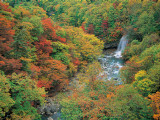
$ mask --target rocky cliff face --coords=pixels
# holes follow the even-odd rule
[[[117,47],[119,43],[120,42],[114,42],[112,43],[105,43],[104,45],[104,49],[106,49],[117,48]]]

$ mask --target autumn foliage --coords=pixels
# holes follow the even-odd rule
[[[157,91],[155,94],[151,95],[149,95],[149,97],[152,101],[152,104],[151,105],[154,111],[153,119],[154,118],[156,120],[160,119],[160,92]]]
[[[48,39],[55,41],[66,42],[66,39],[65,38],[61,38],[61,37],[56,35],[56,28],[54,27],[52,22],[50,18],[45,18],[47,19],[43,19],[42,22],[43,27]]]
[[[17,60],[13,58],[10,58],[9,51],[12,50],[12,47],[10,47],[12,43],[14,40],[13,41],[13,37],[15,33],[14,29],[13,31],[14,23],[14,22],[6,18],[4,15],[0,14],[0,47],[1,45],[0,50],[0,61],[1,59],[0,65],[1,69],[9,73],[15,71],[16,73],[16,71],[21,69],[22,63],[21,65],[20,60]],[[12,10],[8,9],[8,5],[4,4],[0,2],[0,5],[1,9],[5,11],[10,13],[11,11]]]
[[[36,107],[40,107],[45,102],[44,99],[50,95],[49,91],[61,92],[65,90],[69,92],[69,96],[59,101],[62,106],[61,115],[62,119],[77,120],[83,119],[86,120],[99,120],[120,119],[124,120],[137,119],[151,119],[160,120],[159,102],[160,76],[160,38],[159,34],[160,28],[160,2],[156,0],[62,0],[15,0],[2,0],[0,3],[0,86],[1,93],[0,98],[0,119],[9,120],[22,120],[41,119]],[[120,85],[114,81],[102,81],[98,76],[101,71],[101,65],[97,62],[98,57],[102,54],[104,41],[107,44],[118,43],[120,38],[125,34],[129,35],[127,48],[123,51],[123,57],[125,64],[120,70],[121,79],[124,84]],[[69,80],[75,75],[77,80]],[[75,83],[76,87],[70,83]]]

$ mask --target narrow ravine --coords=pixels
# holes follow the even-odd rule
[[[122,55],[121,55],[126,46],[128,42],[127,35],[124,35],[120,40],[120,42],[117,49],[110,49],[104,50],[103,55],[104,53],[103,57],[98,58],[98,60],[101,64],[102,68],[102,71],[99,76],[101,78],[99,79],[106,80],[113,80],[117,81],[117,84],[122,84],[122,82],[120,78],[120,74],[119,72],[121,68],[122,66],[123,68],[124,62],[122,58]],[[45,116],[42,117],[42,120],[56,120],[60,119],[60,118],[61,113],[59,109],[58,111],[54,112],[54,114],[53,115],[49,117]],[[75,84],[76,85],[78,86],[76,77],[71,79],[72,82],[70,82],[70,86],[75,86],[76,88]],[[53,102],[53,107],[55,106],[56,107],[56,105],[54,105],[54,100],[49,103],[52,103]],[[70,94],[70,92],[66,92],[66,94]]]

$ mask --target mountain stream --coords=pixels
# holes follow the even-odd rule
[[[117,50],[115,49],[107,49],[104,53],[103,52],[104,56],[99,58],[98,60],[101,64],[103,71],[104,72],[101,72],[99,76],[104,80],[114,80],[118,81],[118,84],[121,84],[122,83],[120,77],[119,70],[120,72],[121,67],[123,67],[124,63],[124,61],[122,59],[122,55],[121,55],[126,46],[128,42],[127,35],[124,35],[120,40]],[[52,116],[48,117],[43,116],[42,119],[43,120],[56,120],[60,119],[60,113],[61,115],[60,111],[56,111],[58,112],[55,112]]]

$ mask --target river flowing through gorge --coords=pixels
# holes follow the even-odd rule
[[[103,57],[98,58],[98,60],[100,63],[102,67],[102,71],[99,75],[100,79],[107,80],[113,80],[117,81],[117,84],[122,84],[122,82],[120,78],[120,74],[119,72],[122,67],[123,67],[124,63],[123,58],[122,60],[122,55],[121,55],[126,46],[128,42],[127,35],[124,35],[120,40],[120,42],[116,51],[116,49],[110,49],[104,50]],[[60,119],[61,114],[59,109],[58,111],[56,111],[53,115],[49,117],[44,116],[43,115],[42,120],[56,120]],[[74,78],[71,83],[72,85],[72,82],[77,78]],[[54,106],[54,102],[52,107],[56,106],[55,104]],[[52,102],[49,103],[52,104]]]
[[[111,49],[107,49],[109,50],[104,51],[104,57],[101,57],[98,59],[101,64],[103,71],[104,72],[100,73],[100,76],[104,76],[104,78],[102,79],[109,80],[117,80],[120,84],[122,83],[120,77],[119,70],[120,72],[121,67],[123,67],[124,63],[124,61],[122,59],[122,53],[124,50],[128,42],[128,35],[124,35],[120,40],[117,50]]]

